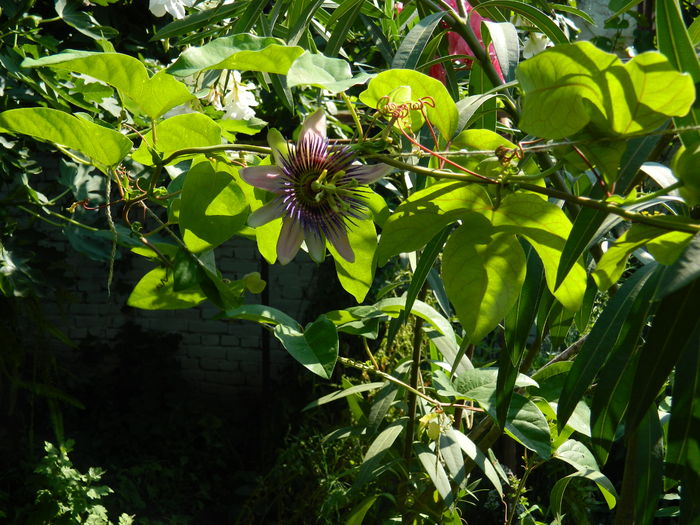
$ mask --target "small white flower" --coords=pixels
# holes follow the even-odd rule
[[[218,97],[213,99],[213,105],[218,109],[226,111],[221,119],[240,120],[249,120],[255,116],[255,111],[250,107],[259,105],[252,90],[256,87],[253,83],[244,84],[241,80],[240,72],[232,71],[233,84],[223,98],[223,104],[220,103]]]
[[[186,16],[185,7],[192,7],[196,0],[149,0],[149,9],[155,16],[160,17],[164,16],[166,12],[172,15],[176,19],[182,19]]]
[[[539,53],[548,47],[552,46],[553,44],[549,38],[542,33],[530,32],[525,39],[522,50],[522,55],[524,59],[530,58]]]

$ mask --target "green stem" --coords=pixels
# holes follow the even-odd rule
[[[355,109],[354,105],[348,96],[342,91],[340,94],[349,110],[353,119],[356,129],[357,135],[361,141],[364,136],[364,132],[358,115]]]
[[[91,227],[69,218],[51,210],[43,210],[48,214],[55,217],[81,228],[94,232],[101,231],[97,228]],[[42,216],[36,212],[24,206],[18,206],[18,210],[19,209],[37,218],[55,226],[61,227],[62,224],[54,222]]]
[[[162,161],[162,165],[167,165],[178,157],[188,155],[196,154],[200,153],[204,154],[222,151],[244,151],[269,155],[273,152],[270,147],[259,146],[239,144],[224,144],[221,145],[187,148],[175,151]]]
[[[515,516],[517,508],[517,503],[521,495],[524,493],[527,480],[529,476],[541,463],[534,461],[531,462],[526,458],[525,472],[519,482],[515,492],[512,504],[508,509],[508,518],[505,525],[511,525]]]
[[[665,196],[672,191],[679,188],[683,186],[684,183],[682,181],[678,181],[664,188],[662,188],[652,193],[646,194],[642,197],[626,204],[631,205],[636,205],[642,203],[647,202],[661,196]]]

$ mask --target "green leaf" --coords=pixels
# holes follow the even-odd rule
[[[592,122],[605,133],[623,135],[653,130],[661,125],[668,117],[686,115],[695,97],[692,78],[677,72],[663,55],[653,52],[643,53],[623,65],[616,56],[601,51],[588,42],[578,42],[549,49],[522,63],[516,73],[525,95],[520,127],[529,133],[546,138],[562,138],[576,133]]]
[[[497,405],[498,423],[500,427],[504,426],[508,407],[526,348],[526,343],[537,314],[540,298],[545,287],[543,268],[541,262],[530,245],[523,243],[523,251],[525,255],[527,264],[525,280],[519,290],[514,306],[506,316],[504,322],[504,336],[506,347],[500,354],[498,370],[497,397]]]
[[[249,304],[232,309],[228,309],[216,318],[239,319],[253,321],[261,324],[284,325],[292,328],[298,331],[302,330],[301,326],[292,318],[285,313],[277,309],[265,305]]]
[[[369,447],[363,459],[362,465],[353,485],[353,489],[357,490],[370,481],[374,473],[381,465],[382,458],[391,447],[403,430],[406,424],[407,418],[402,418],[393,422],[381,432],[376,437]]]
[[[493,211],[492,223],[497,231],[505,231],[518,234],[526,239],[534,248],[542,261],[546,280],[549,289],[563,306],[573,312],[578,310],[581,306],[586,288],[586,272],[580,261],[571,270],[560,286],[555,289],[556,277],[562,251],[571,230],[571,223],[562,210],[557,206],[533,194],[515,193],[504,198],[500,206]]]
[[[339,255],[337,251],[331,243],[327,242],[328,248],[334,258],[338,279],[345,290],[352,295],[359,304],[364,300],[372,284],[376,265],[375,253],[377,246],[377,235],[373,220],[358,220],[355,225],[348,227],[348,238],[355,256],[354,262],[349,262]]]
[[[156,41],[184,35],[195,31],[203,27],[220,21],[226,18],[233,18],[236,13],[240,10],[240,3],[236,2],[235,4],[221,5],[217,5],[215,8],[198,11],[181,19],[174,20],[160,29],[151,37],[150,41]]]
[[[412,314],[416,315],[429,323],[439,332],[443,335],[447,336],[450,340],[455,341],[456,339],[454,331],[449,321],[442,316],[433,308],[422,301],[416,300],[411,311]],[[382,312],[393,313],[402,312],[405,308],[405,297],[399,298],[389,298],[378,302],[374,306]]]
[[[588,479],[596,483],[607,504],[610,509],[614,508],[616,502],[617,494],[614,487],[608,478],[600,472],[596,470],[580,470],[561,479],[556,482],[553,487],[550,494],[550,507],[552,511],[559,520],[561,519],[562,504],[564,493],[569,483],[576,478],[583,478]]]
[[[0,112],[0,131],[25,134],[37,139],[58,144],[77,151],[85,155],[102,166],[113,166],[118,164],[127,154],[133,146],[130,140],[117,131],[101,126],[61,111],[48,108],[21,108]]]
[[[359,503],[351,512],[346,520],[345,525],[362,525],[366,514],[373,505],[378,498],[378,494],[373,496],[369,496]]]
[[[678,260],[670,266],[663,275],[661,283],[657,292],[657,299],[661,299],[667,295],[676,291],[692,282],[700,277],[700,235],[696,235],[691,240]]]
[[[562,429],[579,401],[594,379],[599,370],[603,367],[611,349],[615,344],[631,310],[633,304],[643,289],[647,281],[652,275],[654,268],[650,265],[638,270],[628,279],[607,304],[587,338],[566,378],[559,400],[557,412],[558,428]]]
[[[663,53],[677,70],[689,73],[695,85],[700,83],[700,62],[690,38],[679,4],[678,0],[659,0],[655,3],[656,11],[655,23],[659,50]],[[691,149],[700,145],[700,131],[696,130],[700,123],[700,108],[696,104],[686,116],[680,115],[674,119],[674,124],[679,128],[696,126],[695,130],[679,134],[681,141],[686,148]]]
[[[435,453],[430,450],[424,443],[417,442],[413,444],[414,450],[425,471],[428,475],[442,498],[445,505],[448,506],[452,505],[454,501],[454,496],[451,485],[444,468],[442,464]]]
[[[376,382],[370,383],[356,385],[352,387],[336,391],[332,393],[317,399],[304,407],[302,411],[308,410],[354,394],[371,390],[374,390],[382,387],[387,383],[383,382]]]
[[[174,75],[184,77],[209,69],[230,69],[246,71],[258,71],[285,75],[292,64],[304,51],[301,47],[284,45],[283,41],[270,37],[260,37],[245,33],[216,39],[200,47],[191,47],[184,51],[168,71]]]
[[[326,25],[326,29],[333,27],[332,33],[324,49],[325,56],[333,56],[337,55],[351,28],[361,11],[365,3],[364,0],[344,0],[334,12],[331,18]]]
[[[554,452],[553,457],[554,457],[570,464],[577,470],[599,470],[599,467],[593,455],[585,445],[579,441],[571,439],[565,442]]]
[[[207,159],[203,159],[193,164],[187,173],[181,196],[181,204],[179,218],[179,225],[185,242],[191,251],[198,252],[220,245],[243,227],[248,215],[248,206],[243,192],[233,174],[238,170],[231,165],[220,162],[214,165]]]
[[[700,477],[700,354],[697,350],[699,345],[700,335],[696,328],[696,332],[684,349],[679,359],[674,378],[673,389],[673,398],[671,410],[671,418],[668,430],[668,448],[666,456],[667,475],[675,479],[682,480]],[[696,344],[691,344],[694,338]]]
[[[498,234],[490,237],[491,223],[481,215],[470,214],[459,228],[452,233],[443,253],[442,274],[446,291],[455,309],[469,340],[475,344],[496,327],[514,305],[518,297],[519,290],[525,278],[526,262],[523,252],[515,236],[511,234]]]
[[[446,226],[473,210],[483,214],[488,212],[491,206],[489,196],[481,186],[464,184],[460,182],[448,182],[433,185],[412,195],[402,203],[398,207],[385,223],[377,251],[377,259],[380,266],[386,264],[390,257],[399,253],[415,251],[421,248],[440,231]]]
[[[127,305],[136,308],[147,310],[170,310],[191,308],[204,301],[206,297],[201,291],[199,287],[195,287],[177,292],[173,290],[174,281],[172,273],[163,268],[157,267],[145,274],[136,285],[127,300]]]
[[[651,406],[639,427],[628,439],[622,492],[617,511],[616,519],[621,522],[646,524],[653,523],[658,506],[658,501],[663,489],[664,463],[664,452],[663,433],[656,408]]]
[[[660,303],[651,329],[648,334],[646,344],[642,347],[634,382],[635,387],[632,393],[626,421],[626,428],[630,431],[635,429],[656,397],[685,348],[689,345],[697,350],[700,346],[700,318],[697,314],[697,300],[700,295],[700,280],[696,280],[687,286],[665,297]]]
[[[414,303],[423,287],[429,273],[433,266],[435,261],[442,251],[446,240],[450,232],[450,228],[446,227],[431,240],[423,251],[417,264],[408,289],[406,295],[405,309],[401,313],[397,323],[390,323],[389,332],[387,338],[387,344],[390,348],[399,329],[405,322],[407,318],[407,311],[411,311]]]
[[[447,14],[444,10],[431,14],[420,19],[418,22],[404,38],[394,56],[391,66],[392,69],[415,69],[426,46],[441,19]]]
[[[283,345],[292,357],[312,372],[325,379],[330,379],[338,356],[338,335],[335,325],[322,314],[320,317],[306,327],[303,333],[288,325],[279,324],[275,327],[273,332],[275,336]]]
[[[198,113],[190,113],[171,117],[157,124],[156,129],[157,144],[154,149],[160,153],[162,159],[169,157],[172,153],[180,149],[210,146],[221,144],[221,129],[217,123],[205,115]],[[143,139],[139,147],[132,155],[132,159],[142,164],[150,166],[154,165],[151,154],[148,150],[148,145],[153,146],[153,135],[150,131],[143,135]],[[172,160],[171,164],[177,163],[187,158],[187,156],[181,156]]]
[[[48,67],[86,74],[117,88],[122,96],[124,96],[141,111],[152,119],[155,119],[174,107],[194,98],[185,85],[164,71],[160,71],[150,78],[145,67],[138,59],[121,53],[91,52],[70,50],[63,53],[38,59],[24,59],[22,67]]]
[[[659,262],[669,264],[671,260],[692,238],[694,234],[682,232],[674,232],[638,223],[632,225],[605,253],[597,263],[596,268],[592,275],[599,289],[605,290],[616,283],[626,268],[627,261],[631,253],[638,248],[655,240],[663,258]],[[669,249],[673,249],[673,253],[664,258]],[[663,251],[663,244],[666,244],[666,251]]]
[[[95,40],[109,39],[119,35],[119,31],[114,28],[102,25],[92,16],[86,12],[79,9],[84,5],[76,0],[56,0],[55,5],[56,14],[68,25],[76,29],[81,33]]]
[[[494,487],[503,499],[503,489],[497,472],[493,465],[486,455],[476,446],[476,444],[460,431],[450,427],[446,432],[447,436],[459,445],[464,452],[479,468]]]
[[[515,69],[519,61],[520,53],[520,47],[518,35],[515,26],[509,22],[493,22],[485,20],[483,23],[488,29],[505,81],[508,82],[515,80]]]
[[[446,140],[451,139],[456,131],[459,117],[455,103],[442,83],[435,79],[416,71],[405,69],[392,69],[380,73],[369,82],[367,89],[359,95],[360,100],[368,106],[379,109],[382,101],[391,96],[397,89],[405,93],[396,102],[418,101],[427,97],[431,98],[436,107],[425,105],[426,115]]]
[[[514,393],[511,400],[506,421],[505,431],[524,446],[535,452],[543,459],[549,459],[551,455],[551,438],[549,426],[545,417],[539,408],[531,401],[522,395]],[[492,418],[497,419],[495,400],[495,395],[487,401],[476,399],[482,405]]]
[[[353,77],[349,63],[341,59],[329,58],[321,54],[313,54],[306,52],[293,62],[287,73],[287,85],[290,87],[311,85],[336,93],[346,90],[355,85],[367,82],[373,76],[366,73],[361,73]]]
[[[592,243],[600,227],[608,215],[606,211],[588,207],[582,207],[575,219],[570,233],[563,248],[559,266],[557,270],[557,275],[555,283],[555,289],[558,288],[571,269]],[[590,197],[595,199],[599,199],[603,197],[604,192],[600,185],[595,185]]]
[[[599,374],[597,387],[593,399],[591,413],[591,439],[594,452],[601,462],[605,463],[619,426],[629,403],[638,359],[636,353],[641,335],[646,326],[654,298],[660,272],[656,271],[636,297],[631,306],[624,322],[619,328],[619,332],[616,341],[608,350],[608,357]]]
[[[488,0],[473,7],[476,11],[482,13],[490,7],[500,7],[512,10],[528,20],[551,40],[556,44],[567,44],[569,41],[565,34],[549,16],[537,8],[520,1],[514,0]]]

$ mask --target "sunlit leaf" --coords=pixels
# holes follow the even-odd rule
[[[306,327],[302,333],[289,325],[279,324],[274,328],[273,334],[283,345],[290,355],[310,371],[325,379],[329,379],[333,371],[338,355],[338,336],[336,326],[323,315]]]
[[[287,73],[287,83],[288,87],[303,86],[314,86],[336,93],[346,90],[355,85],[367,82],[373,75],[363,73],[353,76],[348,62],[341,59],[330,58],[320,54],[313,54],[306,52],[292,63]]]
[[[204,301],[206,297],[198,286],[189,290],[173,291],[174,280],[173,275],[164,268],[158,267],[145,274],[134,288],[127,300],[127,305],[136,308],[147,310],[170,310],[191,308]]]

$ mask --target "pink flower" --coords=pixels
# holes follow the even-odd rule
[[[474,53],[465,40],[459,34],[452,32],[447,32],[448,44],[448,51],[450,55],[467,55],[471,57],[475,57]],[[465,10],[469,17],[469,23],[479,42],[483,45],[483,40],[481,32],[481,22],[487,20],[476,12],[473,8],[466,0],[462,0]],[[504,78],[493,44],[489,44],[488,52],[490,59],[496,70],[500,78],[504,81]],[[440,65],[441,71],[431,69],[429,75],[442,81],[445,82],[441,76],[444,76],[444,69]],[[450,6],[457,10],[456,0],[445,0]],[[471,69],[473,58],[464,63],[464,68]],[[461,60],[455,63],[460,65]]]

